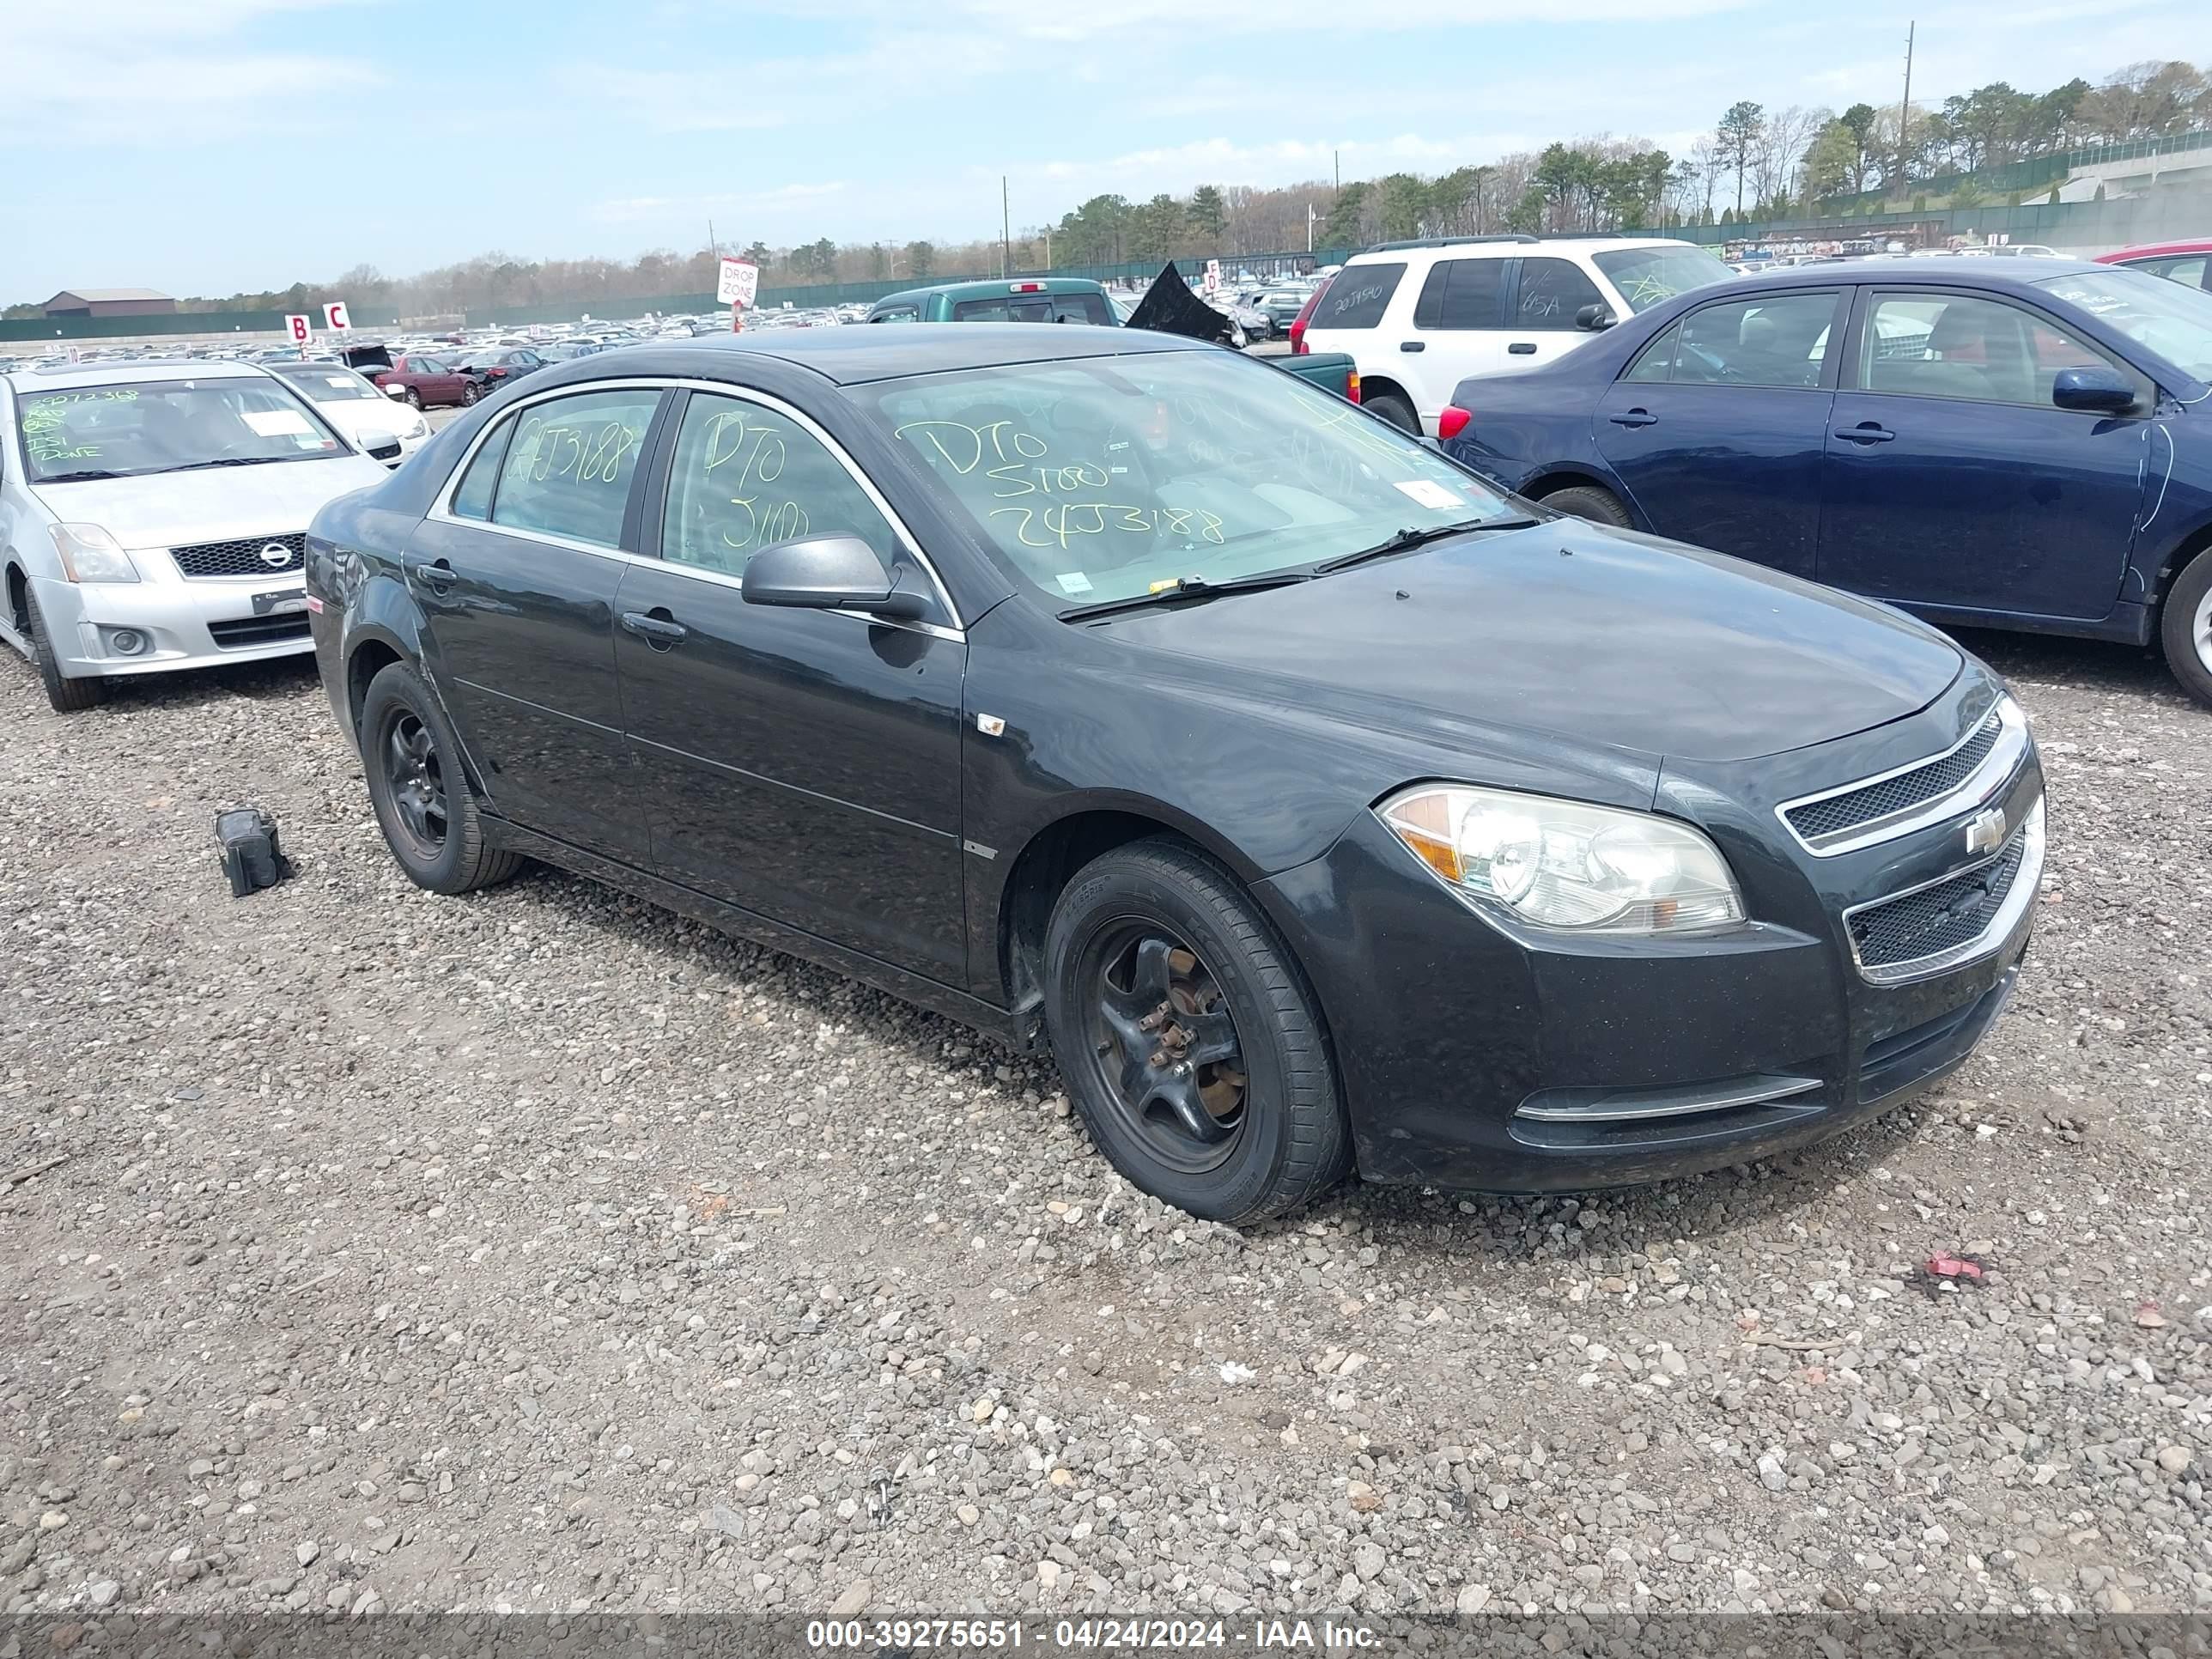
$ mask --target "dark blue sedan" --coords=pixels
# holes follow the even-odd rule
[[[1937,622],[2160,644],[2180,684],[2212,705],[2212,295],[2138,273],[2072,260],[1885,259],[1798,268],[1688,294],[1644,313],[1539,371],[1462,380],[1441,426],[1449,453],[1510,489],[1565,512],[1690,542],[1899,605]]]

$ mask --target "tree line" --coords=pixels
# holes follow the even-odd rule
[[[1651,228],[1796,216],[1845,198],[1881,194],[1901,202],[1937,182],[1950,205],[1973,206],[1991,194],[1975,176],[1993,168],[2098,143],[2159,138],[2212,126],[2212,76],[2185,61],[2130,64],[2094,84],[2078,77],[2039,94],[1996,82],[1931,105],[1770,108],[1739,100],[1680,157],[1634,138],[1588,137],[1427,176],[1405,172],[1340,184],[1321,179],[1272,188],[1215,183],[1136,201],[1104,193],[1011,240],[842,243],[827,237],[794,246],[649,251],[633,259],[530,260],[495,252],[402,279],[358,264],[332,282],[185,301],[183,310],[310,311],[325,296],[415,319],[537,306],[696,295],[715,288],[717,255],[738,251],[761,266],[767,286],[899,281],[1013,270],[1344,247],[1417,236]],[[33,302],[7,307],[6,319],[40,315]]]

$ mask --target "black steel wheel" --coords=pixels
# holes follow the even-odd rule
[[[428,890],[455,895],[507,880],[521,866],[519,854],[490,845],[461,762],[461,748],[442,711],[417,672],[405,663],[390,663],[375,676],[364,699],[360,730],[361,750],[372,802],[388,847],[410,879]]]
[[[413,710],[396,708],[387,724],[379,757],[385,769],[385,781],[399,821],[416,851],[426,860],[434,860],[442,852],[450,828],[443,765],[433,733]]]
[[[1094,986],[1095,1021],[1091,1046],[1099,1091],[1130,1133],[1144,1138],[1155,1156],[1170,1167],[1194,1174],[1215,1168],[1230,1157],[1244,1123],[1247,1086],[1239,1033],[1220,986],[1200,957],[1170,929],[1152,920],[1133,920],[1096,935],[1078,972]]]
[[[1351,1169],[1351,1143],[1317,1001],[1290,951],[1252,897],[1222,865],[1184,841],[1163,836],[1131,843],[1101,855],[1069,881],[1056,903],[1046,937],[1046,1026],[1072,1098],[1098,1148],[1133,1185],[1168,1203],[1204,1218],[1243,1224],[1279,1215],[1334,1186]]]

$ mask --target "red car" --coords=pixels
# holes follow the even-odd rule
[[[468,374],[440,358],[411,352],[394,360],[392,368],[372,374],[380,389],[395,386],[404,388],[404,401],[417,410],[432,405],[473,405],[483,393],[482,377]]]
[[[2212,240],[2197,240],[2140,245],[2100,256],[2097,262],[2138,270],[2203,290],[2212,291]]]

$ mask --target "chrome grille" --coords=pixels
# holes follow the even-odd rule
[[[1846,919],[1853,945],[1862,969],[1872,969],[1920,961],[1970,945],[1990,930],[2020,872],[2029,838],[2025,824],[1991,861],[1922,890],[1856,910]]]
[[[171,556],[186,578],[281,575],[303,568],[305,533],[264,536],[172,548]],[[288,550],[288,561],[274,564],[263,556],[263,550],[275,544]]]
[[[1968,778],[1995,746],[2002,729],[2000,715],[1995,709],[1962,746],[1920,767],[1844,793],[1832,796],[1790,809],[1785,815],[1792,829],[1808,842],[1838,835],[1948,793]]]

